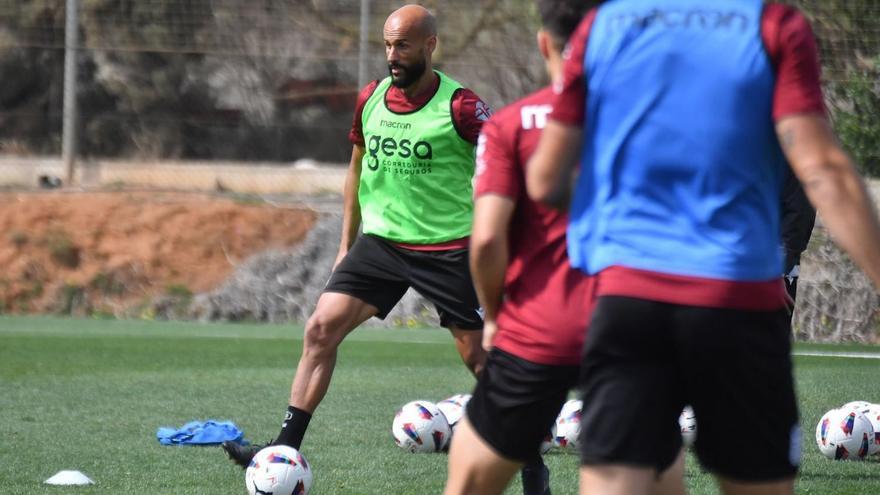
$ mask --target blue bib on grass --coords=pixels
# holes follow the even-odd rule
[[[162,445],[216,445],[225,441],[242,442],[244,434],[233,422],[220,422],[213,420],[205,421],[192,421],[177,429],[169,427],[160,427],[157,431],[157,438]]]

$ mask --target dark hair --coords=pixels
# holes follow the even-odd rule
[[[603,1],[563,0],[537,0],[537,5],[543,27],[560,45],[564,45],[577,27],[584,15],[591,9],[600,5]]]

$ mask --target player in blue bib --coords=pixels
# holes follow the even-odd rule
[[[783,172],[789,163],[834,238],[880,287],[880,227],[864,186],[833,135],[824,109],[816,44],[807,20],[793,7],[756,0],[619,0],[602,2],[586,16],[570,43],[563,79],[539,145],[527,168],[527,188],[532,199],[564,205],[575,163],[581,164],[571,203],[568,248],[572,265],[597,277],[597,298],[583,355],[580,385],[583,394],[581,494],[647,494],[657,474],[671,464],[682,445],[677,419],[684,405],[692,404],[700,427],[694,447],[701,464],[718,476],[724,494],[792,493],[800,458],[801,435],[791,367],[789,323],[782,280],[780,217]]]

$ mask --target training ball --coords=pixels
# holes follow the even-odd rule
[[[557,435],[557,430],[555,422],[551,426],[550,432],[544,438],[541,443],[539,447],[539,451],[541,455],[543,455],[550,451],[555,444],[555,439]]]
[[[870,442],[868,455],[875,455],[880,454],[880,405],[876,404],[872,404],[863,412],[871,423],[874,430],[874,437],[873,442]]]
[[[392,434],[397,445],[404,450],[414,453],[427,453],[441,451],[446,447],[451,435],[451,429],[445,417],[435,404],[429,401],[418,400],[406,404],[396,413],[392,424]]]
[[[581,417],[581,411],[583,404],[581,400],[573,399],[566,402],[563,406],[557,418],[555,426],[556,426],[555,444],[563,448],[577,449],[579,445],[579,441]]]
[[[849,410],[841,408],[829,411],[820,419],[816,429],[816,439],[819,449],[826,458],[838,460],[861,460],[868,456],[871,445],[875,440],[874,429],[868,418],[858,410]]]
[[[454,433],[455,427],[464,415],[466,405],[471,398],[471,394],[456,394],[435,404],[447,421],[450,427],[452,433]]]
[[[696,417],[691,406],[685,406],[679,418],[679,424],[683,443],[685,447],[690,447],[696,439],[697,431],[697,426]]]
[[[857,410],[863,413],[865,413],[872,404],[868,402],[864,401],[851,401],[841,406],[841,409],[850,410]]]
[[[251,495],[263,494],[284,495],[305,495],[309,492],[312,482],[312,472],[304,457],[294,448],[283,445],[276,445],[266,447],[258,452],[251,461],[245,472],[245,479],[247,491]]]

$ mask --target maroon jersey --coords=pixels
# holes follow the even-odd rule
[[[533,362],[552,365],[578,365],[592,305],[594,280],[570,267],[566,252],[566,235],[568,215],[529,200],[525,186],[525,166],[535,149],[550,111],[554,95],[549,86],[500,110],[484,125],[478,146],[475,196],[494,194],[513,199],[516,205],[509,229],[510,257],[505,279],[504,298],[497,320],[499,330],[493,344],[504,351]]]

